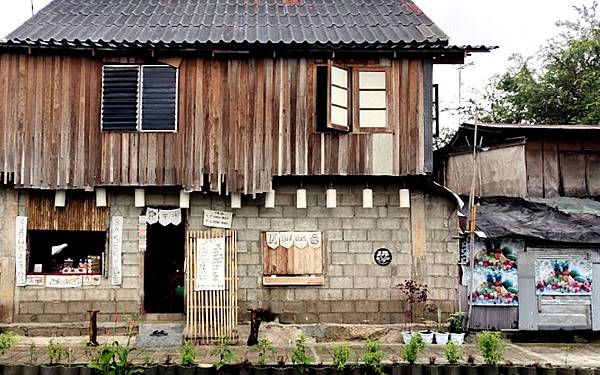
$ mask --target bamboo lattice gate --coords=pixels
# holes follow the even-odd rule
[[[213,229],[208,231],[187,231],[186,242],[186,332],[189,339],[199,344],[209,345],[221,337],[227,337],[234,342],[238,340],[237,324],[238,312],[238,288],[236,242],[236,232],[232,230]],[[197,264],[196,257],[198,249],[196,239],[211,239],[225,237],[225,290],[195,291]]]

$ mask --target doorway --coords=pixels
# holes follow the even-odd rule
[[[147,225],[147,241],[144,264],[144,310],[148,313],[184,313],[184,271],[185,225],[185,215],[182,211],[180,225],[171,224],[165,225],[158,223]]]

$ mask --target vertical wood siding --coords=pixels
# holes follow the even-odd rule
[[[101,77],[102,59],[86,57],[26,55],[5,53],[0,56],[0,178],[19,187],[48,188],[82,188],[86,186],[180,186],[199,191],[208,180],[212,191],[219,191],[224,185],[229,192],[258,193],[268,191],[273,175],[373,175],[372,134],[317,133],[315,115],[315,60],[303,58],[264,58],[228,59],[184,58],[179,66],[178,132],[171,133],[100,132]],[[426,133],[424,129],[424,64],[422,60],[392,60],[389,112],[393,141],[393,175],[412,175],[424,173]],[[120,59],[121,62],[140,62],[134,59]]]

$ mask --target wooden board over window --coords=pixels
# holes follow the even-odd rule
[[[66,195],[66,207],[54,207],[54,191],[30,191],[28,202],[28,230],[57,230],[68,231],[72,230],[93,231],[107,231],[108,208],[104,207],[96,207],[94,194],[82,192],[74,192],[68,191]]]
[[[263,285],[321,285],[324,283],[323,270],[323,244],[322,233],[317,232],[321,239],[318,247],[307,245],[302,247],[294,245],[288,246],[281,244],[275,248],[269,247],[266,240],[267,232],[263,232],[261,235],[263,254]],[[299,232],[279,232],[282,234],[288,234],[295,235]]]

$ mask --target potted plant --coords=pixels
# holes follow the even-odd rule
[[[143,359],[143,363],[142,368],[144,375],[157,375],[158,373],[158,366],[157,364],[149,354],[145,354]]]
[[[352,354],[348,344],[344,343],[337,346],[333,348],[333,358],[332,362],[335,369],[340,374],[344,372],[347,364]]]
[[[409,341],[405,346],[400,352],[400,357],[410,365],[410,375],[419,375],[423,372],[422,366],[416,364],[419,355],[423,350],[425,348],[426,344],[422,337],[420,333],[414,333],[411,337]]]
[[[252,366],[252,373],[256,375],[267,375],[270,370],[266,367],[268,359],[269,356],[272,362],[275,354],[275,350],[271,342],[267,338],[263,338],[258,340],[257,344],[258,356],[257,362],[257,366]]]
[[[157,367],[158,373],[158,375],[175,375],[176,373],[176,369],[173,363],[172,357],[171,356],[167,354],[165,358],[165,361]]]
[[[303,375],[307,369],[308,365],[312,364],[313,360],[307,353],[306,344],[306,338],[302,332],[296,340],[291,359],[293,364],[295,365],[301,375]]]
[[[417,304],[426,302],[428,297],[428,290],[427,285],[419,283],[411,279],[403,281],[405,282],[397,285],[400,291],[404,295],[409,307],[408,313],[411,325],[410,329],[407,330],[403,336],[404,343],[408,343],[410,339],[412,333],[412,329],[414,325],[415,315]]]
[[[385,354],[380,348],[380,344],[378,340],[373,340],[367,339],[364,345],[365,351],[363,355],[363,362],[367,369],[373,374],[378,375],[382,375],[382,368],[381,361],[385,358]]]
[[[190,340],[186,339],[182,347],[180,354],[180,366],[177,367],[176,371],[177,375],[194,375],[196,371],[195,362],[196,354],[194,350],[193,346]]]
[[[126,345],[121,345],[116,341],[111,344],[102,346],[96,356],[88,365],[88,367],[102,374],[136,375],[144,371],[140,368],[132,365],[129,360],[129,354],[134,350],[130,346],[130,337],[129,337]]]
[[[42,365],[40,369],[41,375],[61,375],[63,372],[63,366],[58,365],[62,359],[65,354],[66,349],[63,345],[54,341],[54,339],[50,339],[47,345],[47,355],[49,362],[47,365]]]
[[[496,375],[499,373],[498,368],[498,364],[504,359],[505,343],[500,332],[482,331],[478,336],[478,348],[486,366],[484,370],[484,375]]]
[[[452,314],[448,317],[449,329],[449,340],[461,345],[464,343],[464,337],[465,335],[463,331],[464,313],[462,312],[456,312]]]
[[[452,341],[448,341],[444,347],[444,352],[448,365],[444,369],[444,375],[460,375],[460,367],[458,366],[464,355],[462,348],[459,345]]]
[[[216,348],[209,354],[217,359],[215,366],[217,371],[221,374],[236,373],[231,371],[231,369],[227,366],[238,360],[235,354],[231,348],[231,344],[229,338],[226,336],[222,336],[218,339]]]
[[[442,316],[442,312],[440,306],[438,305],[436,310],[437,320],[437,330],[435,334],[435,343],[439,345],[446,345],[449,339],[449,334],[445,329],[445,324],[443,323]]]
[[[37,347],[34,343],[30,343],[28,352],[29,354],[29,358],[28,365],[23,367],[22,372],[23,375],[39,375],[40,369],[38,362],[38,356]]]
[[[63,369],[63,375],[78,375],[80,370],[79,367],[76,367],[72,364],[74,364],[74,348],[69,346],[64,349],[64,355],[66,363],[66,365]]]
[[[17,336],[12,332],[0,333],[0,355],[4,355],[12,348],[17,345],[18,341]],[[20,375],[22,372],[23,366],[19,365],[5,365],[3,369],[3,374],[10,375]]]

